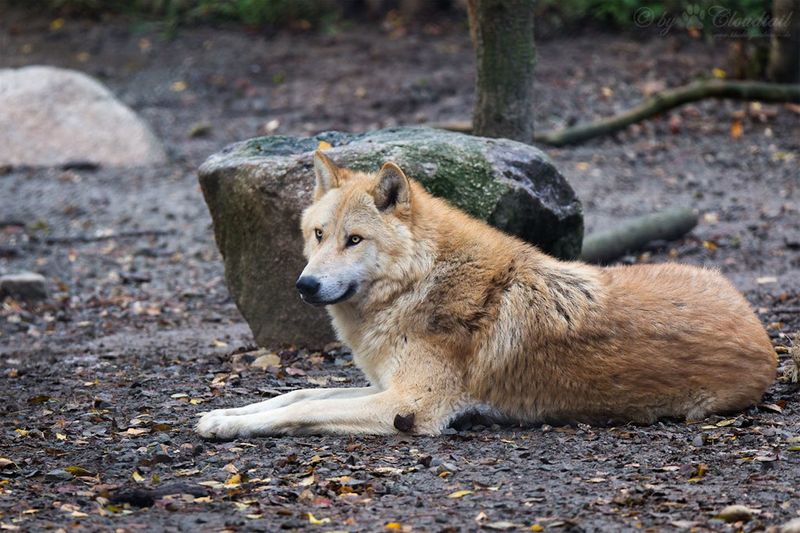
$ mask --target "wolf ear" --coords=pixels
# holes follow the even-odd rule
[[[378,182],[372,194],[377,208],[381,211],[385,211],[397,206],[405,205],[409,203],[411,193],[409,180],[402,170],[395,164],[391,162],[386,162],[379,172],[377,178]]]
[[[330,190],[340,186],[340,182],[339,169],[332,160],[325,155],[318,149],[314,155],[314,168],[316,180],[315,191],[315,200],[319,200],[322,196]]]

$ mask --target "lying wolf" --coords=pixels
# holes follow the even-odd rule
[[[326,306],[340,340],[352,348],[354,360],[370,381],[371,387],[299,390],[241,408],[215,410],[202,416],[196,430],[204,437],[225,439],[279,434],[388,434],[400,431],[437,435],[459,412],[482,407],[506,419],[521,422],[651,423],[664,416],[699,420],[710,414],[740,410],[759,401],[776,373],[776,356],[767,335],[747,301],[716,271],[674,264],[600,268],[581,263],[556,260],[433,197],[390,162],[374,175],[339,168],[319,151],[314,160],[316,178],[315,201],[302,215],[302,229],[308,263],[296,284],[302,298],[311,305]]]

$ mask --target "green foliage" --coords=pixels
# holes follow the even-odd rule
[[[253,27],[270,26],[274,27],[297,24],[301,27],[310,27],[326,23],[338,15],[337,3],[332,0],[41,0],[40,8],[42,3],[55,16],[65,15],[96,16],[108,13],[123,14],[141,18],[153,19],[173,28],[180,25],[222,20],[242,23]],[[30,0],[12,0],[8,3],[22,7],[30,7]]]
[[[639,10],[647,9],[656,20],[665,17],[675,20],[677,27],[686,28],[689,20],[685,15],[689,9],[698,9],[704,14],[706,21],[710,21],[713,13],[724,11],[741,20],[746,19],[755,20],[770,12],[771,2],[767,0],[663,0],[658,1],[636,0],[538,0],[537,5],[537,19],[556,28],[575,26],[588,22],[600,24],[613,29],[630,29],[636,27],[635,15]],[[766,33],[769,28],[761,28],[756,24],[750,24],[743,30],[744,36],[760,35]],[[701,29],[703,33],[709,34],[715,29],[713,24],[704,24]]]

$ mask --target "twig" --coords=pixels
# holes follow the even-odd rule
[[[136,231],[130,231],[107,234],[108,235],[97,235],[93,236],[87,235],[82,235],[58,237],[45,237],[31,236],[30,239],[35,242],[42,242],[46,244],[61,244],[82,243],[97,242],[125,238],[131,238],[153,236],[161,236],[174,234],[175,230],[140,230]]]

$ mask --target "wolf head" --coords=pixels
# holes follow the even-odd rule
[[[313,204],[304,211],[301,224],[304,241],[304,254],[309,262],[296,282],[296,286],[303,300],[314,305],[331,305],[351,299],[356,300],[365,296],[383,281],[389,281],[407,259],[413,248],[412,224],[412,185],[402,170],[393,163],[387,163],[375,174],[366,174],[337,167],[327,156],[318,150],[313,158],[316,181]]]

